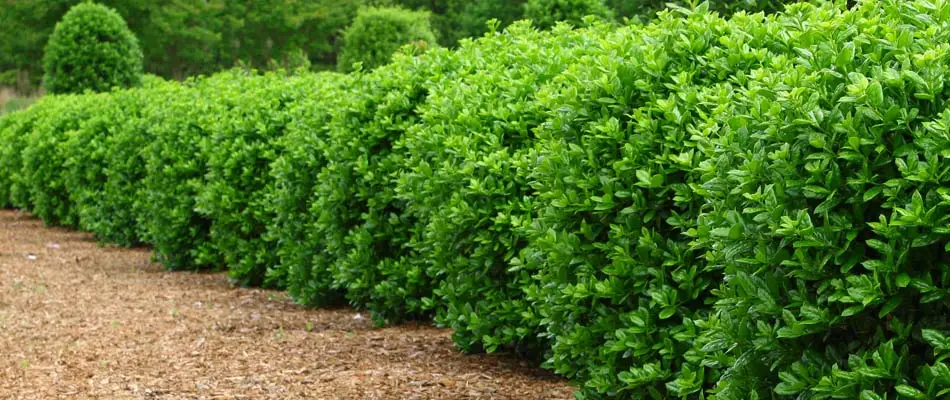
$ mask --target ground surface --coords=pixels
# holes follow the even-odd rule
[[[374,330],[370,321],[351,310],[311,310],[292,305],[282,293],[232,288],[223,274],[168,273],[149,261],[149,250],[100,248],[88,235],[43,227],[39,221],[13,211],[0,211],[0,399],[297,399],[570,399],[572,390],[563,382],[504,356],[472,356],[459,354],[453,347],[447,331],[424,326],[405,326]]]

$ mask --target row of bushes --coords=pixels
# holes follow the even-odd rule
[[[153,245],[157,259],[172,269],[227,268],[240,283],[287,289],[300,303],[317,306],[347,303],[370,310],[379,323],[428,318],[453,329],[455,342],[466,351],[514,350],[579,383],[578,398],[783,398],[940,399],[950,394],[950,321],[950,229],[947,157],[950,152],[950,2],[885,0],[857,4],[793,5],[775,16],[738,14],[727,20],[699,9],[663,12],[653,24],[618,29],[605,24],[540,32],[523,22],[452,51],[436,48],[420,56],[398,55],[394,63],[369,72],[291,75],[234,71],[176,84],[148,78],[141,88],[104,94],[52,96],[0,120],[0,204],[31,210],[45,221],[90,230],[105,242]]]

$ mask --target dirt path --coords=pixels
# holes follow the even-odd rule
[[[310,310],[292,305],[283,293],[231,288],[223,274],[168,273],[149,261],[148,250],[100,248],[88,235],[43,227],[41,222],[13,211],[0,211],[0,399],[298,399],[571,399],[571,390],[565,383],[517,361],[500,356],[466,356],[454,351],[448,332],[425,326],[403,326],[378,330],[352,310]]]

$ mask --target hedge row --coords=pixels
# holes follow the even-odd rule
[[[49,97],[0,121],[0,203],[33,211],[47,222],[90,230],[106,242],[153,245],[157,259],[174,269],[226,268],[242,284],[285,288],[302,304],[318,306],[346,303],[370,310],[380,323],[429,318],[453,330],[456,343],[465,351],[515,350],[579,384],[578,398],[940,399],[950,394],[950,321],[950,216],[949,170],[944,159],[950,155],[950,2],[882,0],[857,4],[796,4],[773,16],[738,14],[727,20],[701,9],[663,12],[653,24],[619,29],[600,23],[575,31],[564,25],[543,33],[522,22],[454,50],[434,49],[421,56],[398,55],[392,65],[347,75],[230,72],[178,84],[149,79],[142,88],[95,95]]]

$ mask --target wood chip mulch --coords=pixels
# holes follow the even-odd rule
[[[48,227],[25,213],[0,210],[0,399],[529,399],[572,399],[572,389],[567,383],[528,364],[503,355],[463,355],[454,348],[448,331],[420,324],[374,329],[368,317],[351,309],[319,310],[297,307],[281,292],[231,287],[225,275],[169,272],[150,261],[150,250],[99,247],[89,235]]]

